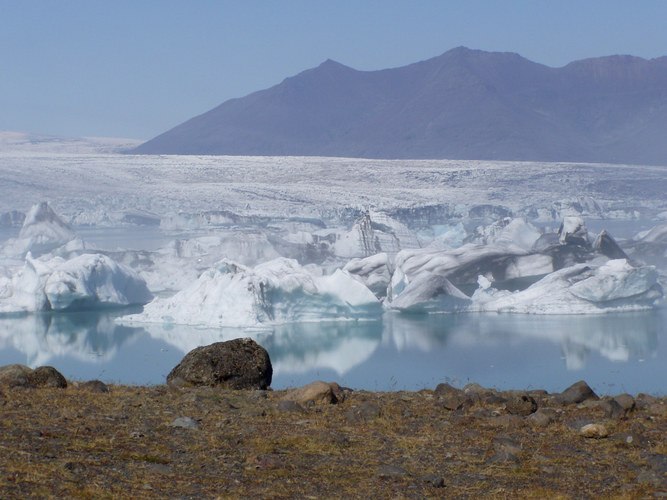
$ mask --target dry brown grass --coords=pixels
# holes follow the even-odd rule
[[[0,498],[362,498],[640,498],[665,489],[665,481],[641,479],[652,470],[647,458],[666,453],[667,418],[664,398],[650,410],[638,410],[621,420],[608,420],[599,408],[559,407],[555,422],[546,428],[535,427],[524,419],[502,421],[502,405],[477,405],[462,411],[451,412],[437,406],[438,397],[428,390],[417,393],[381,393],[353,392],[342,404],[307,408],[304,412],[282,412],[277,407],[283,392],[258,393],[200,388],[173,390],[165,386],[149,387],[112,386],[109,394],[95,392],[73,385],[66,389],[2,388],[6,398],[0,401]],[[518,461],[494,462],[494,437],[506,436],[521,444]],[[610,429],[610,437],[598,440],[581,438],[574,423],[583,419],[603,423]],[[367,421],[350,421],[345,415],[365,399],[381,406],[381,417]],[[199,423],[200,430],[187,430],[168,426],[175,418],[189,416]],[[405,475],[383,479],[375,474],[386,464],[406,469]],[[421,480],[428,473],[444,479],[445,488],[437,488]],[[623,434],[633,432],[642,443],[625,443]]]

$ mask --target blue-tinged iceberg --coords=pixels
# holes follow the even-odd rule
[[[144,281],[131,269],[102,254],[85,254],[66,260],[60,257],[54,257],[47,260],[35,259],[28,253],[23,267],[12,275],[0,276],[0,313],[12,313],[82,309],[91,309],[103,307],[145,304],[153,298]]]
[[[193,283],[169,298],[158,298],[146,306],[143,313],[124,317],[123,321],[131,322],[184,324],[206,327],[256,327],[265,325],[309,321],[344,320],[379,318],[382,312],[381,303],[367,287],[348,273],[340,269],[327,276],[314,276],[292,259],[280,258],[250,268],[225,259],[206,271]]]

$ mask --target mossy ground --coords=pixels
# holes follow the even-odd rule
[[[110,393],[98,393],[73,383],[66,389],[0,388],[0,498],[364,498],[643,498],[665,490],[665,477],[651,475],[651,457],[667,455],[667,418],[665,397],[648,409],[633,410],[626,418],[610,420],[600,409],[569,406],[554,409],[554,422],[545,427],[537,427],[524,417],[507,416],[502,404],[478,403],[463,410],[449,411],[438,404],[439,398],[433,391],[380,393],[352,391],[341,404],[308,407],[301,411],[282,411],[278,405],[285,391],[231,391],[205,388],[110,386]],[[506,437],[521,445],[514,461],[495,460],[494,438]],[[581,438],[576,423],[584,421],[604,423],[611,433],[606,439]],[[366,400],[380,406],[381,416],[367,420],[350,418],[348,413]],[[199,431],[169,426],[175,418],[189,416],[199,424]],[[385,465],[401,467],[396,475],[378,473]],[[435,487],[432,478],[442,478],[445,487]]]

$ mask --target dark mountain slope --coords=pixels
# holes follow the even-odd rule
[[[510,53],[490,53],[461,47],[429,60],[394,69],[369,72],[358,71],[330,60],[268,89],[228,101],[139,146],[134,152],[156,154],[296,155],[344,156],[378,158],[434,158],[562,161],[667,164],[667,57],[649,60],[628,56],[614,56],[576,61],[562,68],[551,68]]]

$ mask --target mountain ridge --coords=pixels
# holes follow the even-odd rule
[[[438,56],[401,67],[363,72],[331,60],[287,78],[277,85],[226,102],[177,126],[137,147],[131,152],[143,154],[188,154],[330,156],[373,158],[435,158],[493,160],[573,161],[667,165],[667,56],[648,60],[632,56],[608,56],[574,61],[557,69],[530,61],[516,53],[484,51],[458,47]]]

